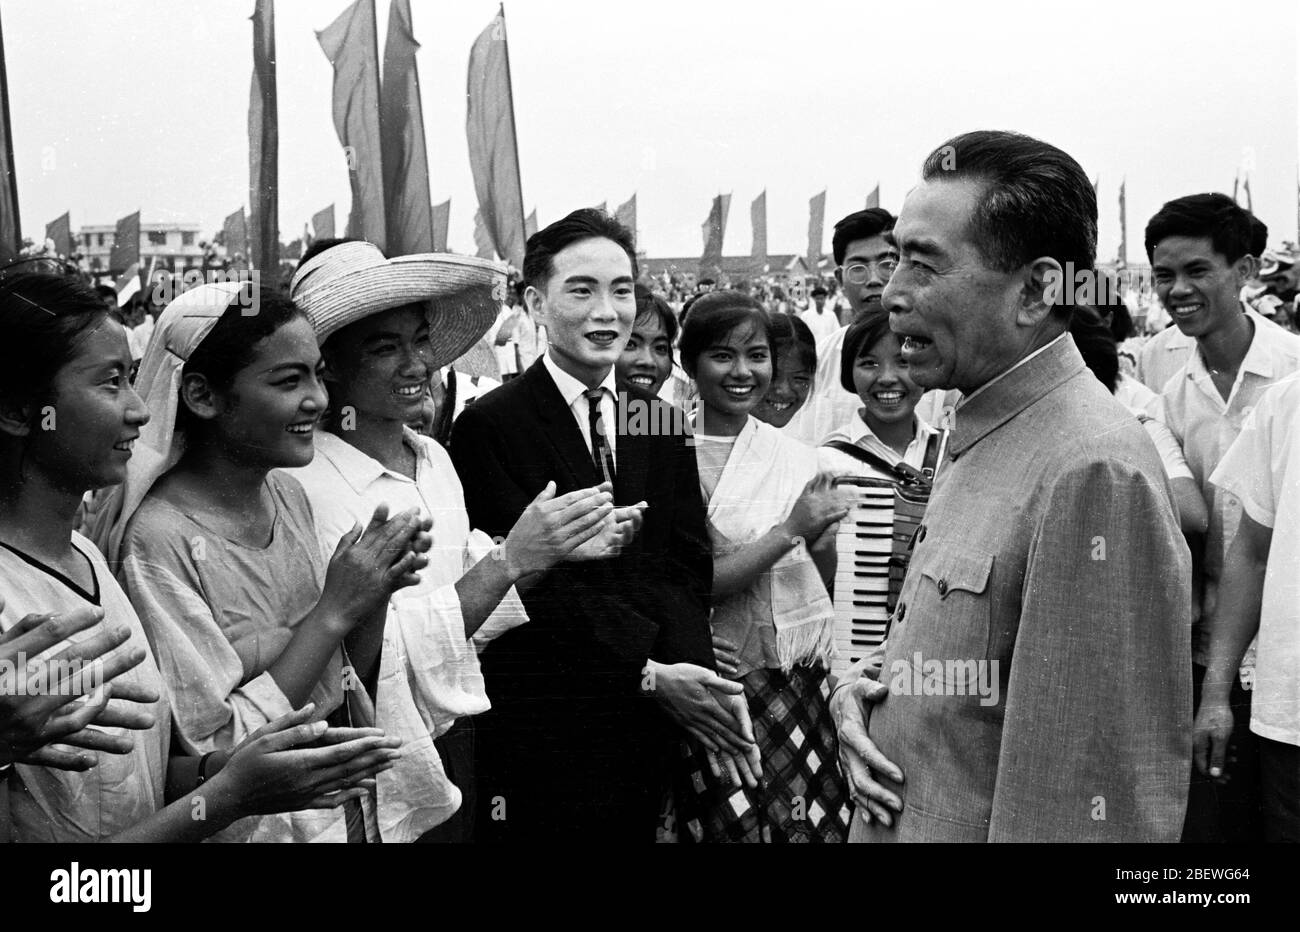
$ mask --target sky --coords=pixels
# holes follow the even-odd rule
[[[1100,181],[1099,259],[1113,259],[1119,247],[1118,185],[1127,184],[1129,260],[1141,260],[1144,222],[1168,199],[1211,189],[1231,193],[1234,173],[1249,171],[1256,213],[1270,226],[1272,243],[1296,238],[1300,8],[1293,0],[1165,0],[1055,4],[1001,0],[886,4],[801,0],[779,4],[684,0],[618,5],[598,0],[512,0],[506,10],[525,202],[545,224],[578,207],[608,202],[610,210],[637,192],[639,243],[650,256],[694,256],[702,251],[701,228],[715,193],[733,194],[725,253],[749,254],[751,199],[767,189],[769,252],[805,252],[809,197],[827,189],[825,250],[833,221],[858,208],[878,182],[885,207],[897,212],[927,153],[953,135],[976,128],[1014,129],[1059,145]],[[252,0],[0,0],[22,223],[25,236],[42,239],[45,223],[70,209],[73,226],[107,224],[140,208],[145,221],[197,221],[207,236],[248,199],[247,115],[250,78]],[[312,213],[333,202],[341,231],[350,205],[346,163],[330,117],[332,71],[314,36],[346,9],[348,0],[280,0],[275,4],[280,127],[280,231],[285,241],[299,236]],[[434,202],[451,197],[450,249],[471,253],[475,198],[465,133],[466,70],[471,43],[498,12],[490,0],[412,0]],[[379,36],[385,35],[388,3],[378,0]]]

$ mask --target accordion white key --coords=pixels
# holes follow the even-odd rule
[[[891,559],[894,551],[895,491],[892,483],[876,480],[849,479],[837,481],[836,486],[850,506],[849,514],[840,522],[836,538],[837,560],[833,594],[836,652],[831,671],[839,676],[884,640],[890,616],[889,597]]]

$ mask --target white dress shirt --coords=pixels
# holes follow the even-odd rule
[[[589,423],[589,404],[586,394],[589,390],[584,384],[558,366],[548,351],[543,358],[543,363],[558,388],[565,403],[571,410],[590,454],[594,455]],[[616,404],[617,392],[614,370],[612,366],[599,387],[602,392],[600,411],[611,453],[616,458]]]

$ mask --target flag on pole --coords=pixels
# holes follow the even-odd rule
[[[1247,175],[1243,181],[1242,187],[1246,197],[1246,210],[1253,215],[1253,206],[1249,175]]]
[[[1099,179],[1100,181],[1099,175],[1094,178],[1093,188],[1094,186],[1094,194],[1095,198],[1099,198]]]
[[[1120,267],[1127,267],[1127,235],[1126,212],[1126,179],[1123,179],[1119,191],[1119,201],[1121,234],[1119,254],[1118,258]]]
[[[607,201],[603,201],[596,205],[595,204],[595,209],[596,209],[603,213],[608,214]]]
[[[483,226],[496,252],[517,268],[522,268],[524,252],[524,212],[504,13],[503,6],[497,16],[475,40],[470,54],[467,88],[467,131],[470,159]]]
[[[55,254],[65,257],[72,255],[72,238],[70,220],[70,212],[67,212],[46,225],[44,239],[53,241]]]
[[[880,208],[880,186],[878,182],[877,184],[866,198],[866,208]]]
[[[317,33],[317,38],[334,71],[332,102],[335,128],[345,153],[351,189],[351,201],[346,236],[364,239],[384,250],[386,245],[385,203],[379,117],[379,73],[374,0],[356,0],[326,29]]]
[[[479,258],[494,259],[496,255],[492,239],[483,219],[481,211],[476,210],[474,217],[474,238],[476,249],[476,254]]]
[[[619,206],[615,214],[616,220],[632,234],[635,249],[637,234],[637,196],[635,192],[628,201]]]
[[[330,239],[335,237],[335,205],[331,204],[314,214],[311,220],[314,240]]]
[[[762,263],[766,263],[768,254],[767,235],[766,189],[751,203],[751,214],[752,240],[751,258]]]
[[[536,209],[533,209],[525,219],[525,235],[528,239],[538,231],[538,223]]]
[[[134,265],[138,266],[140,259],[140,211],[136,212],[118,220],[116,224],[114,239],[110,254],[109,269],[113,272],[120,272]]]
[[[432,241],[431,252],[447,252],[450,209],[450,199],[442,203],[433,206],[431,210],[432,234]]]
[[[429,171],[416,57],[419,46],[413,35],[410,0],[392,0],[384,52],[383,77],[380,89],[383,169],[387,224],[387,254],[391,256],[432,252],[433,229]]]
[[[723,253],[723,244],[731,195],[718,194],[713,200],[709,215],[702,227],[704,246],[700,264],[701,272],[720,267]]]
[[[1238,203],[1238,191],[1240,178],[1239,173],[1235,173],[1234,176],[1233,193],[1232,197],[1234,204]]]
[[[250,267],[263,271],[277,270],[279,265],[278,196],[278,127],[273,0],[256,0],[253,18],[253,69],[248,117],[250,180]]]
[[[225,218],[223,225],[223,240],[228,258],[232,260],[238,255],[248,258],[247,235],[247,226],[244,208],[242,206],[238,210]]]
[[[806,261],[810,271],[816,271],[822,255],[822,244],[824,233],[824,220],[826,191],[824,190],[810,199],[810,214],[808,230],[808,240]]]
[[[0,26],[0,262],[13,258],[20,252],[22,240],[9,108],[7,74],[4,55],[3,30]]]

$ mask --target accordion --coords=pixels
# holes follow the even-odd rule
[[[922,471],[901,464],[894,466],[859,447],[847,443],[833,442],[827,445],[892,475],[895,478],[843,477],[835,480],[835,486],[846,498],[850,513],[839,524],[836,539],[837,559],[833,594],[836,652],[831,671],[839,676],[885,640],[908,566],[915,537],[929,501],[932,480],[947,434],[937,434],[932,438]]]

